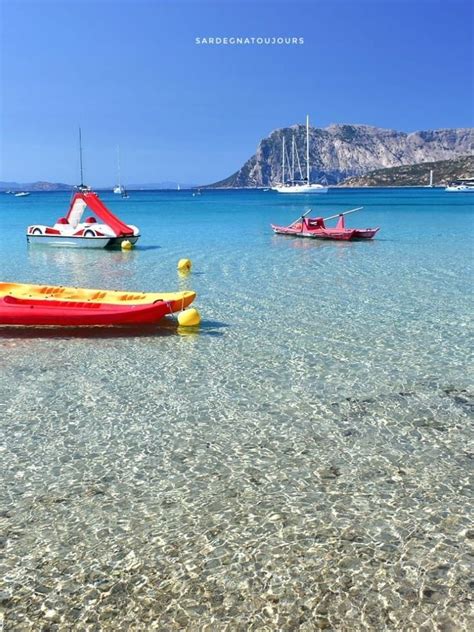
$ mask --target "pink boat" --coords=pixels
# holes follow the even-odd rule
[[[344,240],[344,241],[364,239],[372,239],[380,229],[380,227],[359,229],[357,228],[347,228],[345,225],[345,215],[359,210],[364,207],[360,207],[326,218],[319,217],[315,218],[307,218],[306,215],[309,211],[298,220],[288,226],[270,225],[276,234],[293,235],[291,236],[333,240]],[[325,222],[336,217],[338,221],[335,227],[327,227]]]

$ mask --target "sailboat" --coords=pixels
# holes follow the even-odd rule
[[[120,180],[121,180],[120,171],[120,159],[119,146],[117,146],[117,165],[118,179],[118,183],[113,189],[113,193],[116,194],[120,195],[124,198],[124,191],[126,194],[125,188],[121,185]]]
[[[463,179],[459,179],[452,182],[446,186],[445,191],[452,192],[469,192],[474,193],[474,178],[465,178]]]
[[[282,182],[271,188],[279,193],[288,193],[292,194],[301,193],[327,193],[329,187],[316,183],[310,183],[310,176],[309,143],[309,114],[306,118],[306,177],[302,178],[301,168],[300,164],[300,180],[295,180],[295,167],[294,163],[295,151],[295,138],[292,139],[292,162],[291,167],[289,164],[290,180],[286,182],[285,173],[285,161],[288,161],[285,143],[285,138],[283,135],[282,144]],[[299,156],[296,150],[296,154],[299,162]]]

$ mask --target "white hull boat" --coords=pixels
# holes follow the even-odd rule
[[[59,218],[53,226],[35,224],[27,227],[26,237],[28,244],[66,247],[87,248],[101,248],[119,246],[125,241],[135,244],[140,236],[139,229],[135,226],[126,224],[110,211],[95,192],[83,184],[81,129],[79,127],[79,139],[81,184],[73,194],[68,211],[65,217]],[[99,218],[91,216],[83,220],[83,216],[87,208]]]
[[[329,187],[319,184],[313,183],[311,184],[292,184],[278,185],[272,188],[279,193],[288,194],[294,194],[323,193],[327,193]]]
[[[474,183],[472,184],[468,184],[450,185],[445,188],[445,191],[452,192],[473,192],[474,194]]]
[[[292,139],[291,152],[291,164],[286,152],[285,142],[285,137],[282,138],[282,182],[273,186],[272,190],[282,194],[300,194],[327,193],[328,187],[318,183],[310,183],[310,176],[309,139],[309,117],[307,114],[306,121],[306,177],[304,178],[302,173],[298,150],[297,150],[294,135]],[[300,179],[296,179],[295,156],[300,175]],[[286,171],[288,171],[290,178],[286,182]],[[287,170],[285,168],[287,162]]]
[[[69,210],[65,217],[60,218],[53,226],[41,225],[32,225],[27,228],[27,240],[28,244],[68,247],[91,248],[100,248],[120,246],[123,241],[129,241],[132,245],[136,243],[140,236],[139,229],[135,226],[125,224],[107,208],[96,194],[82,185],[72,198]],[[82,217],[87,207],[96,214],[100,221],[93,216],[89,217],[82,221]]]
[[[52,247],[88,248],[104,248],[109,245],[110,239],[106,237],[78,237],[63,235],[56,235],[52,236],[45,234],[34,234],[32,235],[27,235],[27,241],[30,244]],[[42,227],[41,228],[46,229],[47,227]]]

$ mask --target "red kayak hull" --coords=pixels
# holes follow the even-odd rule
[[[172,313],[171,305],[165,301],[158,301],[149,304],[135,305],[120,305],[100,303],[67,301],[22,299],[7,295],[0,299],[0,325],[21,326],[69,326],[73,327],[82,326],[124,326],[142,324],[155,324],[166,315]]]

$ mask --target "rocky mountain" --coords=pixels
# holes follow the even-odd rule
[[[461,179],[474,178],[474,156],[466,156],[449,160],[428,162],[376,170],[362,176],[351,177],[343,182],[338,186],[356,187],[369,186],[424,186],[429,184],[429,172],[433,169],[433,185],[438,186],[444,186],[455,180]]]
[[[311,180],[334,184],[352,176],[359,176],[377,169],[434,161],[447,160],[460,156],[474,153],[474,128],[466,128],[431,130],[409,133],[363,125],[344,125],[338,124],[323,128],[310,128],[310,150]],[[288,128],[277,129],[259,143],[256,152],[237,172],[225,179],[208,186],[216,188],[253,187],[269,186],[282,180],[282,140],[284,136],[289,158],[291,162],[291,142],[294,135],[302,168],[305,172],[305,153],[306,129],[304,125],[296,125]]]

